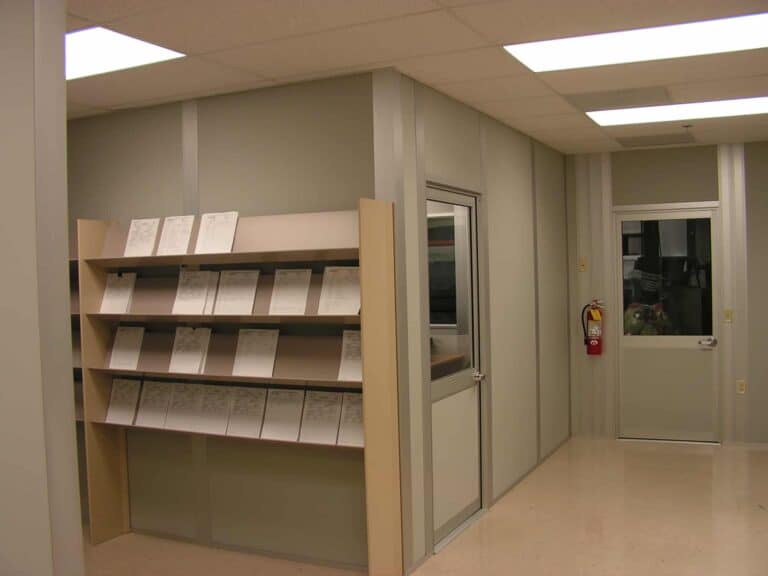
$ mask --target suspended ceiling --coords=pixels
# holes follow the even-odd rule
[[[67,82],[69,117],[87,116],[114,110],[268,86],[391,66],[565,153],[618,150],[626,146],[648,146],[679,143],[716,143],[768,140],[768,115],[723,119],[600,128],[585,115],[583,110],[675,103],[768,95],[768,49],[706,56],[534,74],[501,49],[506,44],[661,25],[768,11],[768,0],[514,0],[492,1],[448,0],[122,0],[68,0],[68,27],[69,31],[99,25],[187,54],[188,58]]]

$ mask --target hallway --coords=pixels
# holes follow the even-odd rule
[[[768,572],[768,449],[763,447],[649,443],[578,438],[571,440],[503,498],[491,510],[413,573],[417,576],[510,575],[551,576],[765,576]]]

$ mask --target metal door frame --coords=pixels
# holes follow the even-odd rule
[[[608,310],[609,317],[614,316],[612,335],[609,342],[616,351],[615,374],[615,437],[621,439],[621,422],[622,342],[624,326],[623,321],[623,263],[622,222],[629,220],[649,220],[703,218],[710,218],[712,272],[713,284],[712,297],[712,335],[720,340],[720,310],[724,282],[720,275],[722,268],[721,260],[723,251],[722,244],[720,202],[712,201],[683,203],[618,206],[613,209],[613,272],[614,294]],[[712,352],[718,355],[715,376],[715,386],[713,402],[714,426],[713,435],[715,444],[721,442],[723,429],[721,396],[723,387],[722,376],[723,347],[719,346]],[[651,347],[664,347],[664,341],[655,341]],[[686,442],[683,440],[662,440],[672,442]]]
[[[484,221],[484,198],[481,194],[427,180],[425,186],[425,202],[430,200],[469,207],[473,223],[470,234],[472,263],[472,295],[473,363],[470,368],[486,375],[479,383],[480,482],[480,499],[478,513],[465,519],[460,513],[462,519],[445,534],[437,535],[433,523],[433,507],[431,503],[434,496],[432,461],[432,403],[471,387],[467,386],[451,387],[449,393],[432,393],[431,373],[427,371],[425,375],[426,402],[425,407],[428,416],[424,419],[426,447],[425,454],[429,469],[425,476],[426,487],[425,496],[431,500],[428,509],[429,540],[427,548],[433,552],[469,524],[491,504],[491,434],[491,407],[489,375],[490,359],[488,324],[488,269]],[[424,273],[427,288],[429,280],[427,264]],[[427,335],[431,328],[427,314]],[[427,311],[429,311],[429,302],[427,293]]]

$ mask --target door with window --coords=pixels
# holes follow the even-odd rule
[[[479,366],[477,264],[476,202],[472,196],[428,188],[427,214],[428,226],[430,391],[431,395],[433,505],[434,542],[439,542],[481,508],[481,472],[480,399],[482,378]]]
[[[623,312],[616,318],[620,328],[619,373],[619,436],[626,438],[695,441],[717,441],[719,432],[718,404],[719,366],[717,311],[719,282],[717,266],[717,240],[716,211],[708,209],[619,214],[617,221],[621,250],[619,294]]]

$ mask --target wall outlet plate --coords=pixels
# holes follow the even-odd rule
[[[724,322],[728,323],[732,323],[734,318],[734,310],[732,309],[724,309],[723,315],[724,317]]]
[[[736,380],[736,388],[737,394],[745,394],[746,392],[746,380],[740,379],[741,380]]]
[[[578,261],[577,268],[578,272],[586,272],[587,270],[587,260],[585,257],[581,257]]]

